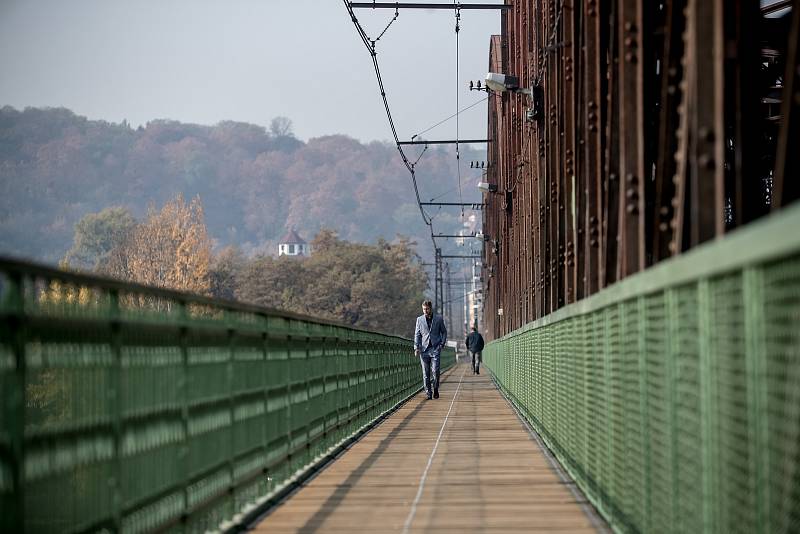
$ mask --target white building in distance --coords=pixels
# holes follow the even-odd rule
[[[294,229],[289,229],[286,235],[279,241],[278,250],[278,256],[308,256],[310,253],[310,247],[305,240],[300,237]]]

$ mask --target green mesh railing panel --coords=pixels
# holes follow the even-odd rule
[[[800,208],[794,207],[616,284],[590,298],[567,307],[487,345],[484,359],[502,388],[538,432],[601,513],[617,532],[800,533]]]
[[[409,340],[269,310],[62,272],[0,259],[0,532],[67,532],[90,531],[141,532],[156,530],[208,531],[273,495],[311,464],[421,387],[421,371]],[[450,349],[443,355],[442,368],[453,365],[455,354]]]

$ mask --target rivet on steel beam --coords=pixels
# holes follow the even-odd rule
[[[698,162],[700,166],[708,170],[714,169],[716,165],[714,158],[708,154],[703,153],[698,158]]]
[[[705,127],[701,127],[698,131],[700,138],[710,143],[714,141],[715,137],[712,129]]]

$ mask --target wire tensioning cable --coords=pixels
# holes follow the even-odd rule
[[[394,16],[387,25],[381,33],[375,40],[376,41],[372,41],[372,45],[374,48],[374,46],[383,36],[396,19],[399,17],[399,7],[397,7]]]
[[[427,150],[428,150],[429,146],[426,144],[421,152],[417,158],[412,164],[412,167],[413,169],[420,160]]]
[[[412,140],[450,120],[458,116],[459,114],[464,112],[489,99],[489,95],[479,100],[462,109],[442,120],[423,130],[412,136]]]

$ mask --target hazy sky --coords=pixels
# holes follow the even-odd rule
[[[268,125],[272,117],[283,115],[293,120],[295,134],[301,139],[341,132],[364,141],[391,138],[369,56],[340,0],[0,0],[0,105],[65,107],[90,118],[117,122],[127,119],[134,127],[159,117],[203,124],[232,120]],[[489,36],[500,31],[500,11],[461,11],[459,78],[456,82],[455,16],[451,10],[401,10],[399,17],[378,43],[378,54],[387,93],[400,138],[405,139],[455,112],[457,91],[461,109],[486,95],[468,91],[468,80],[482,79],[487,71]],[[460,138],[486,137],[486,105],[481,103],[460,117]],[[390,10],[356,10],[360,20],[374,39],[395,14]],[[455,119],[425,135],[431,140],[455,136]]]

